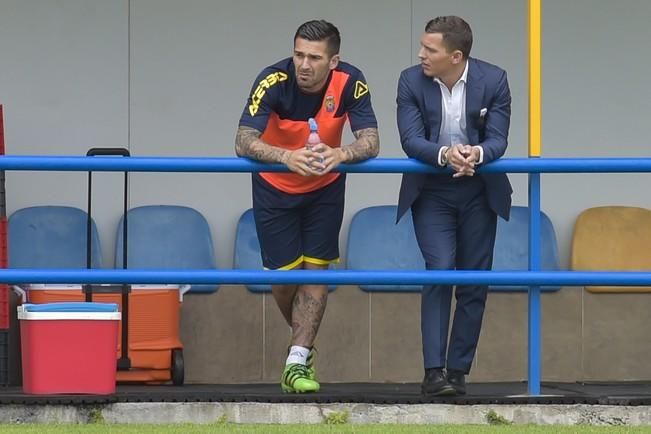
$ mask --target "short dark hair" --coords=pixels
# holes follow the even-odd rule
[[[331,23],[324,20],[312,20],[306,22],[299,26],[294,37],[294,42],[298,38],[300,38],[311,41],[326,41],[327,43],[328,50],[331,56],[339,53],[341,40],[339,30]]]
[[[430,20],[425,27],[425,33],[438,33],[442,34],[444,43],[449,51],[453,51],[458,50],[462,52],[464,58],[468,58],[472,47],[473,39],[472,31],[470,25],[464,20],[457,16],[440,16]]]

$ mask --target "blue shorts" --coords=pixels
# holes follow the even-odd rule
[[[276,189],[255,173],[252,176],[253,207],[257,233],[260,244],[263,264],[266,269],[294,269],[303,262],[325,265],[339,261],[339,235],[343,217],[345,189],[345,174],[341,174],[335,181],[318,190],[300,194],[289,194]]]

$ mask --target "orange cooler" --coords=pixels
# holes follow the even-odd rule
[[[182,350],[183,346],[179,336],[180,311],[183,295],[189,288],[188,284],[182,287],[175,285],[131,285],[129,296],[128,354],[131,362],[131,369],[117,371],[117,380],[123,382],[164,382],[172,380],[176,384],[182,384],[184,367]],[[81,285],[32,284],[26,288],[29,303],[78,302],[86,300]],[[92,298],[94,302],[117,304],[122,312],[121,300],[123,296],[118,292],[95,292]],[[117,353],[113,355],[119,358],[121,354],[121,322],[117,334]],[[92,287],[101,289],[103,285],[94,285]],[[114,288],[119,285],[107,285]]]
[[[20,321],[23,379],[23,391],[28,394],[114,394],[116,389],[115,351],[120,314],[115,304],[92,303],[54,303],[42,305],[26,304],[18,307],[18,317]]]

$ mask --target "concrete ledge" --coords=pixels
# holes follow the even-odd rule
[[[274,424],[322,424],[330,417],[336,417],[346,413],[350,424],[489,424],[489,414],[515,424],[559,425],[651,425],[651,406],[557,405],[467,405],[432,404],[398,405],[384,405],[357,403],[351,404],[200,403],[121,403],[92,406],[52,405],[4,405],[0,407],[0,423],[124,423],[128,424],[191,423],[203,424],[220,422]]]

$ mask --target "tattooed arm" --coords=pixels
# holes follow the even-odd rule
[[[361,161],[378,156],[379,149],[379,137],[377,128],[366,128],[352,132],[357,140],[349,145],[343,146],[340,148],[344,156],[341,162],[348,163],[352,163]]]
[[[293,151],[280,148],[266,143],[260,139],[261,132],[253,128],[239,125],[236,136],[235,153],[240,157],[248,157],[266,163],[281,163],[286,165],[290,170],[303,176],[318,175],[319,173],[311,167],[309,163],[313,157],[313,152],[305,149],[300,149]]]
[[[342,163],[352,163],[362,161],[377,156],[379,151],[379,138],[377,128],[365,128],[353,132],[356,139],[353,143],[336,148],[332,148],[327,145],[322,143],[314,147],[314,151],[319,153],[322,158],[322,163],[312,163],[316,166],[320,168],[319,174],[324,174],[329,172]]]
[[[261,132],[253,128],[245,126],[239,126],[237,131],[235,143],[235,152],[240,157],[246,157],[267,163],[286,163],[290,152],[287,150],[270,145],[260,139]]]

